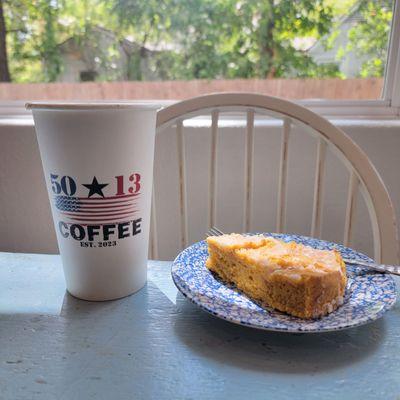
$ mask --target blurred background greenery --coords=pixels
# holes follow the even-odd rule
[[[167,0],[0,0],[0,81],[23,82],[47,82],[177,80],[235,78],[379,77],[384,73],[392,13],[393,0]]]

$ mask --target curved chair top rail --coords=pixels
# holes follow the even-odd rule
[[[367,156],[360,147],[341,130],[333,125],[329,121],[306,108],[292,102],[271,96],[249,93],[215,93],[217,94],[204,95],[179,102],[160,110],[157,116],[157,127],[159,131],[175,122],[214,112],[240,110],[244,112],[267,112],[278,113],[281,119],[287,119],[297,121],[309,127],[318,133],[328,143],[334,147],[339,154],[351,173],[352,178],[354,173],[356,177],[350,179],[349,191],[353,191],[355,186],[354,182],[357,178],[361,184],[360,188],[365,198],[371,219],[374,238],[374,252],[376,260],[388,263],[398,263],[398,245],[396,222],[394,211],[388,192],[380,176]],[[352,198],[349,194],[348,206],[351,210]]]

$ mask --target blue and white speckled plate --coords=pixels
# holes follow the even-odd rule
[[[265,330],[291,332],[324,332],[344,329],[361,325],[378,319],[393,306],[396,300],[396,286],[392,276],[373,272],[357,266],[347,266],[348,280],[344,304],[332,313],[318,320],[305,320],[287,315],[276,310],[262,308],[233,287],[223,283],[210,272],[205,266],[205,262],[208,256],[207,244],[203,241],[194,244],[183,251],[175,260],[172,267],[172,276],[175,284],[180,291],[196,305],[218,317],[234,323]],[[266,233],[265,235],[272,236],[287,241],[293,241],[320,249],[337,249],[344,257],[354,259],[370,260],[367,256],[337,244],[302,236],[295,235]]]

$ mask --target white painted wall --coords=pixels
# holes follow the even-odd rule
[[[33,125],[30,119],[2,119],[0,123],[0,251],[52,253],[57,252],[57,248]],[[228,232],[242,230],[244,162],[244,122],[237,121],[224,121],[219,133],[217,175],[218,188],[217,226]],[[159,259],[173,259],[179,250],[180,236],[179,214],[178,167],[175,131],[170,129],[159,134],[156,141],[155,179],[159,253]],[[398,218],[400,217],[400,120],[337,120],[333,122],[350,135],[366,152],[380,173],[390,192]],[[255,136],[255,195],[252,231],[273,231],[275,227],[275,218],[280,138],[280,123],[275,120],[256,121]],[[289,178],[287,231],[303,234],[309,234],[312,209],[312,200],[316,146],[315,140],[297,127],[290,138],[289,162]],[[187,126],[186,146],[189,226],[189,242],[201,240],[207,228],[207,203],[210,133],[207,120]],[[348,179],[347,172],[334,155],[328,154],[327,185],[322,238],[342,242],[344,215]],[[360,199],[353,247],[371,255],[372,249],[371,229],[364,204]]]

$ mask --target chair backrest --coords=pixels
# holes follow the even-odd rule
[[[174,126],[176,133],[176,151],[178,159],[179,193],[179,216],[180,220],[177,224],[180,231],[181,249],[188,245],[188,198],[187,163],[185,145],[185,132],[184,121],[200,116],[211,115],[208,172],[208,228],[216,224],[217,202],[217,164],[219,121],[221,114],[227,112],[244,113],[246,119],[244,149],[243,204],[243,221],[241,229],[245,231],[252,231],[251,223],[253,216],[253,206],[255,190],[261,182],[255,182],[255,167],[254,158],[255,144],[254,135],[256,114],[266,115],[281,121],[281,143],[279,151],[280,156],[276,169],[278,175],[277,192],[276,226],[268,228],[277,232],[285,232],[287,211],[288,173],[288,157],[291,132],[295,126],[299,126],[317,139],[317,151],[315,165],[311,227],[310,236],[320,237],[321,233],[327,150],[333,151],[338,157],[349,172],[346,207],[343,231],[343,245],[350,245],[354,224],[357,193],[361,192],[368,210],[373,234],[373,255],[378,262],[398,263],[398,242],[394,211],[387,191],[378,173],[366,155],[347,135],[324,118],[303,107],[288,101],[269,96],[246,93],[223,93],[201,96],[174,104],[159,111],[157,119],[157,131],[159,135],[168,127]],[[159,233],[156,199],[161,197],[153,194],[150,256],[158,259],[158,242],[162,237]],[[155,187],[156,195],[159,188]]]

